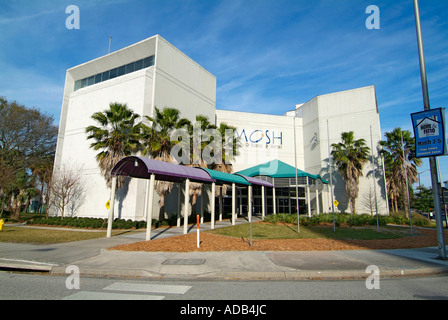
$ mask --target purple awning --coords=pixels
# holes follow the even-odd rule
[[[143,157],[130,156],[122,159],[113,167],[111,175],[116,176],[127,176],[136,178],[149,179],[151,174],[155,174],[157,180],[176,182],[181,182],[187,179],[198,182],[209,182],[207,183],[215,182],[215,180],[211,178],[209,174],[203,170],[199,169],[156,160]]]
[[[274,185],[266,181],[259,179],[235,173],[235,175],[238,175],[242,177],[247,180],[250,184],[255,185],[259,185],[269,187],[274,187]]]

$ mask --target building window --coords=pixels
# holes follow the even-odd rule
[[[110,79],[112,79],[116,77],[117,77],[117,68],[110,70]]]
[[[136,61],[134,65],[135,71],[137,71],[143,68],[143,60],[138,60],[140,61]]]
[[[75,81],[74,90],[75,91],[85,87],[89,86],[130,73],[146,68],[153,66],[155,57],[151,56],[144,59],[139,60],[104,72],[82,79]]]
[[[121,76],[125,74],[125,66],[120,66],[122,67],[117,68],[117,76]]]
[[[127,65],[126,66],[125,70],[126,74],[133,72],[134,72],[135,68],[134,70],[134,66],[135,62],[131,63]]]
[[[109,75],[110,71],[105,71],[107,72],[103,72],[102,75],[102,80],[100,81],[105,81],[110,79]]]

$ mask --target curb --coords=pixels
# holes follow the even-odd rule
[[[198,274],[167,274],[157,273],[146,270],[122,270],[110,269],[82,268],[79,276],[94,277],[138,278],[149,279],[180,280],[230,280],[253,281],[259,281],[274,280],[278,281],[299,280],[365,280],[372,274],[357,270],[329,271],[330,270],[314,271],[284,271],[262,272],[250,271],[236,272],[214,272]],[[381,279],[427,276],[432,276],[444,274],[448,274],[448,268],[444,267],[436,267],[432,268],[408,269],[396,269],[380,268],[379,275]],[[48,271],[52,275],[67,275],[66,271],[66,266],[59,266],[53,267]]]
[[[50,273],[55,266],[54,264],[48,264],[39,262],[29,261],[22,261],[18,260],[16,261],[7,262],[3,261],[0,261],[0,270],[6,271],[10,271],[14,270],[18,271],[41,272]]]

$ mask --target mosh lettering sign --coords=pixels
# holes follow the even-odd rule
[[[259,144],[272,145],[276,145],[281,146],[283,143],[283,134],[281,131],[269,130],[262,130],[258,129],[252,130],[253,129],[245,130],[247,129],[236,130],[236,136],[240,138],[243,143],[250,144]]]
[[[411,114],[411,115],[416,143],[416,157],[427,157],[443,155],[447,154],[444,127],[444,109],[439,108]]]

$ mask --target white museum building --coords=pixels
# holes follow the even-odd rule
[[[179,109],[182,117],[194,122],[196,115],[204,115],[217,125],[223,122],[235,127],[241,145],[240,153],[233,162],[234,173],[268,182],[274,186],[263,191],[266,199],[261,196],[261,187],[254,184],[252,213],[297,213],[297,202],[301,214],[310,215],[322,212],[331,212],[331,204],[335,198],[339,202],[335,212],[350,212],[349,200],[345,193],[345,182],[334,166],[330,171],[329,156],[331,144],[340,142],[342,132],[353,131],[356,139],[363,138],[372,149],[373,163],[366,164],[359,185],[359,195],[357,201],[357,212],[372,213],[372,199],[376,199],[379,214],[388,214],[383,164],[376,147],[381,138],[380,123],[375,88],[371,86],[317,96],[310,101],[294,106],[285,106],[284,115],[260,114],[216,109],[216,77],[199,65],[160,36],[156,35],[145,40],[67,70],[54,169],[54,173],[75,168],[79,171],[85,193],[72,214],[81,217],[96,217],[105,218],[109,215],[105,203],[110,199],[111,191],[107,186],[96,160],[97,151],[90,148],[91,141],[87,139],[86,128],[91,125],[97,125],[91,117],[94,113],[106,110],[112,102],[124,103],[140,116],[153,116],[154,106],[160,109],[168,107]],[[125,186],[117,191],[114,203],[115,216],[123,219],[146,220],[145,205],[148,183],[143,179],[127,178]],[[167,216],[183,211],[178,188],[174,188],[165,203]],[[236,209],[240,215],[248,212],[247,188],[242,184],[236,191],[237,196]],[[221,210],[231,211],[232,196],[227,191]],[[158,195],[154,192],[153,218],[158,218],[159,212]],[[210,200],[204,209],[210,212]],[[211,189],[207,192],[210,199]]]

